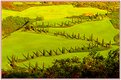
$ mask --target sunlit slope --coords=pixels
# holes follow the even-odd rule
[[[42,56],[44,57],[38,57],[40,58],[33,59],[20,63],[16,64],[22,67],[25,67],[25,65],[28,66],[30,62],[31,64],[31,66],[32,64],[34,67],[37,62],[39,66],[41,68],[43,68],[43,63],[44,65],[44,67],[47,68],[50,66],[52,66],[53,63],[51,63],[55,61],[53,60],[59,59],[57,60],[71,58],[76,57],[81,58],[79,59],[83,60],[83,58],[87,56],[89,53],[90,52],[79,52],[75,53],[71,53],[59,55],[47,57]],[[108,53],[110,50],[114,50],[120,47],[117,46],[111,46],[113,47],[107,50],[97,52],[101,54],[99,55],[104,55],[102,56],[107,57]]]
[[[3,19],[9,16],[14,16],[12,17],[16,16],[20,16],[20,12],[19,11],[15,11],[2,9],[2,19]]]
[[[31,55],[32,51],[44,50],[42,49],[49,50],[56,50],[56,49],[64,47],[68,49],[68,48],[78,46],[82,47],[84,44],[85,46],[88,45],[89,42],[81,40],[69,39],[64,38],[60,36],[57,37],[50,34],[38,34],[30,32],[20,32],[18,31],[11,34],[11,35],[6,38],[2,40],[2,64],[3,64],[2,66],[4,67],[8,65],[7,55],[8,57],[9,55],[9,57],[13,55],[18,56],[18,58],[23,58],[23,55],[21,54],[26,54],[30,53]]]
[[[92,33],[93,35],[95,40],[97,38],[101,41],[103,38],[105,42],[109,42],[111,39],[112,43],[114,43],[114,39],[113,39],[115,35],[119,33],[119,30],[115,29],[109,20],[107,19],[108,20],[96,21],[86,22],[79,24],[76,25],[72,27],[64,28],[50,28],[50,31],[55,32],[63,32],[64,31],[71,34],[73,33],[76,34],[80,33],[80,34],[82,37],[85,33],[86,37],[89,37]]]
[[[33,59],[23,62],[16,64],[22,67],[25,67],[26,64],[28,67],[29,62],[32,63],[30,64],[34,66],[36,63],[36,61],[41,69],[43,67],[43,63],[44,63],[44,67],[47,68],[50,66],[52,66],[53,63],[51,63],[55,61],[53,60],[59,59],[57,60],[70,58],[77,57],[78,57],[82,60],[84,60],[82,59],[88,55],[88,52],[82,52],[78,53],[70,53],[59,55],[47,57],[43,56],[44,57],[39,57],[35,59]]]
[[[23,58],[22,54],[32,53],[30,52],[38,50],[46,49],[50,50],[51,49],[55,49],[63,47],[72,47],[79,46],[88,45],[88,41],[79,40],[73,39],[67,39],[63,37],[59,36],[54,36],[51,34],[38,34],[30,32],[22,32],[18,31],[11,34],[11,35],[6,38],[2,40],[2,59],[4,68],[6,66],[8,61],[7,60],[7,56],[16,55],[21,58]],[[114,43],[114,41],[113,39],[116,34],[120,32],[119,31],[115,29],[112,25],[109,20],[102,20],[104,21],[99,21],[87,22],[83,23],[67,28],[49,28],[49,32],[51,32],[51,33],[60,31],[61,32],[65,31],[65,32],[70,34],[74,33],[75,34],[80,33],[80,34],[82,37],[84,33],[88,38],[93,32],[94,39],[98,38],[100,42],[103,38],[105,42],[109,42],[111,40],[112,43]]]
[[[45,20],[52,19],[62,18],[65,17],[75,15],[80,15],[84,13],[100,13],[102,14],[107,12],[108,11],[98,9],[96,8],[87,7],[83,8],[78,8],[74,7],[71,5],[54,5],[52,6],[43,6],[31,7],[20,12],[17,11],[13,11],[7,10],[2,9],[2,19],[3,19],[9,16],[18,16],[23,17],[36,18],[37,16],[40,17],[44,17]]]

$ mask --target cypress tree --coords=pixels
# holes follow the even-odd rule
[[[58,54],[58,50],[56,49],[55,51],[53,50],[57,56]]]
[[[84,33],[83,38],[85,41],[85,35]]]
[[[72,38],[74,38],[74,33],[72,33]]]
[[[102,39],[102,46],[104,46],[104,39]]]
[[[63,46],[62,50],[62,54],[65,54],[65,48]]]
[[[29,61],[28,71],[31,72],[31,63]]]
[[[44,49],[42,54],[43,54],[44,57],[45,55],[45,51]]]
[[[91,34],[90,39],[92,42],[93,38],[93,34]]]
[[[80,34],[78,32],[78,39],[80,39]]]
[[[71,49],[69,49],[69,53],[72,53],[74,51]]]
[[[49,55],[52,56],[52,50],[50,50]]]
[[[27,56],[27,60],[30,59],[30,56],[28,52]]]
[[[34,57],[34,53],[31,57],[31,59],[34,59],[35,55]]]
[[[36,52],[32,52],[37,56],[35,57],[39,57],[39,52],[38,51]]]
[[[38,63],[36,62],[34,69],[36,69],[33,71],[37,72],[38,67]]]

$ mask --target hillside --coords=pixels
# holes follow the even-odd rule
[[[98,9],[96,8],[76,8],[71,5],[63,5],[55,6],[57,5],[53,6],[55,5],[51,6],[44,6],[32,7],[24,10],[20,12],[18,11],[14,11],[2,9],[2,14],[5,14],[2,16],[2,20],[3,19],[9,16],[18,16],[23,17],[36,18],[37,16],[40,17],[44,17],[45,20],[52,19],[63,18],[69,16],[76,15],[80,15],[84,13],[98,13],[96,12],[101,13],[105,13],[108,11]]]
[[[3,64],[4,68],[7,64],[7,56],[11,56],[13,55],[20,57],[18,58],[23,58],[23,56],[22,54],[32,53],[32,51],[40,50],[44,49],[48,50],[53,49],[53,50],[64,47],[68,48],[74,46],[72,47],[78,46],[82,47],[81,46],[85,45],[85,46],[89,44],[89,42],[83,40],[67,39],[61,36],[57,36],[52,35],[52,33],[57,32],[61,32],[65,31],[65,32],[70,34],[74,33],[76,34],[80,33],[82,37],[85,33],[86,37],[88,37],[92,34],[94,35],[94,39],[98,38],[100,42],[104,37],[105,42],[109,42],[111,39],[112,45],[114,42],[113,38],[118,32],[119,34],[119,31],[115,29],[109,21],[110,20],[102,20],[104,21],[88,22],[87,22],[73,26],[74,27],[64,28],[49,28],[49,32],[51,33],[43,34],[45,33],[37,34],[36,33],[29,31],[31,32],[21,32],[20,30],[11,34],[11,35],[6,38],[2,40],[2,55],[3,53],[2,58],[4,63]],[[82,53],[78,54],[76,55],[82,55]],[[46,60],[46,59],[47,58],[43,59]],[[100,26],[101,24],[101,28]],[[108,28],[108,32],[107,30]],[[19,53],[19,56],[18,55]]]
[[[100,78],[119,77],[119,42],[120,44],[119,35],[120,31],[119,30],[119,13],[118,11],[119,7],[118,2],[61,2],[47,2],[2,2],[2,46],[1,44],[2,50],[2,77],[5,78],[72,78]]]

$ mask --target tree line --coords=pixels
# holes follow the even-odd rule
[[[30,20],[29,19],[28,17],[23,17],[15,16],[17,17],[10,16],[2,20],[2,36],[8,35],[13,32],[17,30],[19,30],[17,29],[21,27],[25,24],[27,24],[25,23]]]
[[[45,68],[44,62],[41,69],[39,65],[38,65],[39,63],[34,64],[36,65],[32,65],[30,62],[28,65],[24,65],[27,67],[25,68],[17,67],[11,70],[5,71],[6,70],[2,70],[2,78],[119,78],[119,49],[115,49],[117,50],[110,50],[108,53],[107,57],[103,57],[100,53],[94,50],[95,51],[90,51],[89,55],[85,57],[84,57],[82,61],[81,62],[80,57],[76,57],[64,59],[56,60],[54,61],[52,66],[47,68]]]

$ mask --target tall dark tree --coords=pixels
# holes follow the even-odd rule
[[[102,46],[104,46],[104,39],[102,39]]]
[[[92,42],[93,38],[93,34],[91,34],[90,39]]]

